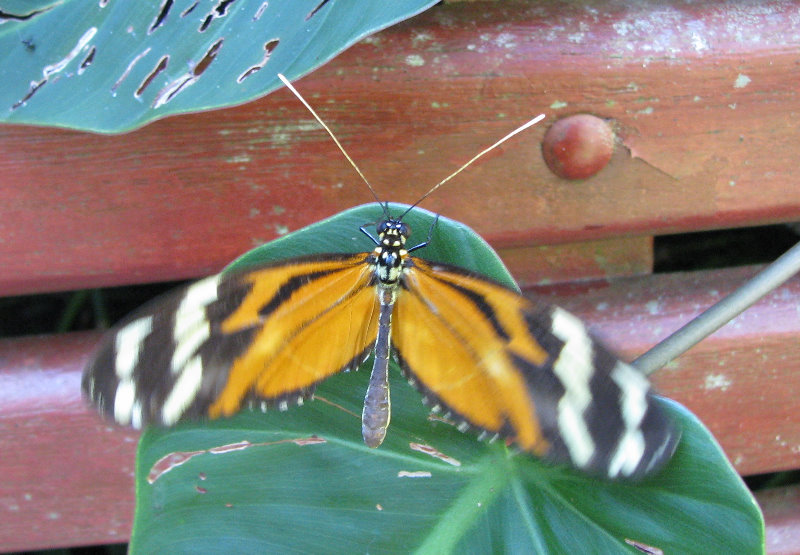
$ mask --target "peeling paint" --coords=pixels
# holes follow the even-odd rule
[[[505,32],[499,34],[493,41],[496,45],[508,49],[512,49],[517,47],[516,36],[510,33]]]
[[[711,390],[720,389],[723,391],[727,391],[732,384],[732,382],[726,375],[722,374],[710,374],[705,378],[704,388],[707,390]]]
[[[751,81],[749,77],[743,74],[739,74],[736,79],[734,83],[733,87],[738,89],[746,87]]]
[[[709,45],[705,38],[696,32],[692,32],[691,37],[691,43],[694,49],[698,53],[709,49]]]
[[[405,61],[406,64],[413,67],[419,67],[425,65],[425,60],[420,55],[416,54],[413,54],[406,56]]]
[[[425,32],[421,32],[415,31],[411,39],[414,46],[419,46],[419,42],[420,43],[428,42],[433,40],[433,36],[430,34]]]

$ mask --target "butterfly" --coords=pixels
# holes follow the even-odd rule
[[[443,413],[463,431],[472,427],[490,438],[501,437],[546,460],[605,477],[637,479],[656,471],[672,456],[680,434],[655,400],[648,379],[592,338],[580,320],[559,307],[524,296],[508,286],[465,269],[415,256],[431,243],[437,219],[433,220],[425,240],[412,245],[406,216],[414,206],[393,214],[397,207],[378,202],[381,218],[372,230],[363,224],[359,229],[372,248],[363,252],[314,254],[229,271],[205,278],[144,306],[107,333],[85,368],[82,384],[85,395],[98,410],[120,424],[137,428],[150,424],[169,426],[186,419],[227,417],[247,406],[287,408],[311,397],[317,384],[338,372],[356,370],[373,353],[374,361],[362,411],[362,438],[369,447],[378,447],[385,438],[390,420],[389,363],[393,358],[434,411]]]

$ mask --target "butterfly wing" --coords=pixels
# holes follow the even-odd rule
[[[170,425],[182,419],[207,416],[211,418],[233,414],[245,403],[261,400],[283,407],[310,394],[316,383],[339,371],[357,368],[372,348],[377,332],[377,299],[371,284],[373,270],[366,262],[366,254],[317,256],[292,260],[250,271],[224,273],[206,278],[143,307],[106,335],[84,371],[83,388],[86,395],[103,413],[122,424],[140,427],[148,423]]]
[[[522,448],[554,462],[564,462],[588,472],[612,477],[638,478],[655,470],[670,458],[679,437],[669,420],[655,403],[648,380],[641,373],[620,360],[588,335],[581,321],[559,307],[533,301],[505,287],[455,267],[415,260],[403,277],[403,289],[397,298],[392,335],[393,346],[404,371],[430,402],[463,421],[460,428],[472,427],[513,440]]]

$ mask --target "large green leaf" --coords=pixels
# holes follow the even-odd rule
[[[310,72],[365,36],[418,13],[434,4],[436,0],[394,0],[387,2],[340,0],[271,0],[267,2],[237,0],[138,0],[134,2],[100,0],[44,1],[14,0],[4,3],[0,11],[0,116],[6,122],[61,126],[104,132],[123,132],[168,115],[239,104],[264,95],[281,86],[275,74],[281,72],[293,79]]]
[[[441,420],[431,418],[417,394],[393,367],[393,418],[385,443],[378,449],[369,449],[362,443],[359,417],[369,371],[360,372],[335,376],[319,386],[316,401],[282,412],[243,412],[230,419],[182,425],[169,430],[150,429],[142,436],[137,459],[137,507],[131,547],[137,553],[237,552],[384,553],[416,551],[434,553],[586,553],[639,552],[630,543],[656,547],[667,553],[761,553],[764,547],[764,524],[758,507],[710,434],[694,416],[673,401],[660,401],[684,432],[675,456],[661,474],[637,484],[600,481],[564,468],[548,466],[499,442],[487,444]],[[381,209],[374,205],[353,209],[260,248],[235,262],[240,266],[308,252],[369,250],[372,243],[357,230],[358,225],[381,218]],[[490,275],[506,282],[511,279],[491,249],[463,224],[440,218],[430,244],[418,254],[474,269],[487,268]],[[416,231],[411,243],[425,240],[434,216],[416,209],[406,217]],[[404,208],[392,205],[393,216]]]

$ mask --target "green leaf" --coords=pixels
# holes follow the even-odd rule
[[[435,0],[394,0],[390,2],[356,2],[341,0],[272,0],[268,2],[169,0],[138,0],[135,4],[113,1],[21,1],[6,2],[0,16],[0,116],[5,122],[60,126],[103,132],[123,132],[171,114],[184,113],[239,104],[262,96],[282,86],[275,74],[282,73],[293,79],[312,71],[364,37],[435,5]]]
[[[584,553],[638,552],[629,542],[660,548],[666,553],[763,553],[764,525],[758,506],[709,433],[693,415],[673,401],[661,400],[684,434],[674,457],[661,474],[639,483],[604,482],[565,468],[548,466],[499,442],[484,443],[441,420],[430,418],[417,393],[392,368],[392,422],[384,445],[369,450],[361,440],[360,415],[369,372],[334,375],[318,388],[315,401],[283,412],[241,412],[233,418],[145,431],[139,445],[136,476],[137,508],[130,549],[135,553],[288,552],[392,553],[414,551],[428,553]],[[238,266],[318,251],[354,252],[371,250],[373,244],[356,228],[382,216],[379,206],[358,207],[257,249],[234,262]],[[474,269],[488,268],[492,277],[506,281],[511,279],[494,253],[469,227],[441,218],[434,229],[432,243],[415,254]],[[416,209],[405,217],[415,230],[411,244],[425,240],[434,218],[430,213]],[[394,204],[389,209],[396,217],[405,207]]]

